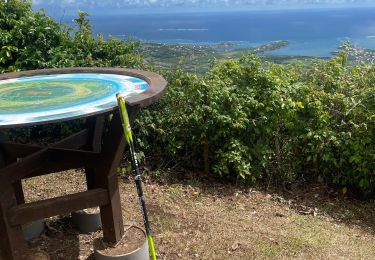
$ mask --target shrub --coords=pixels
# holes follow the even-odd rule
[[[304,168],[314,173],[323,176],[327,181],[342,185],[344,193],[349,187],[367,194],[375,191],[375,140],[374,136],[375,122],[375,73],[375,66],[363,65],[352,67],[347,65],[345,55],[341,54],[340,56],[330,61],[316,66],[309,70],[304,80],[306,85],[302,91],[305,107],[299,116],[300,123],[304,126],[304,130],[299,137],[297,144],[300,148],[300,152],[305,158]]]
[[[32,12],[31,1],[9,0],[0,2],[0,72],[45,68],[64,67],[95,66],[100,67],[104,66],[111,67],[130,67],[137,68],[142,66],[142,57],[134,53],[134,49],[139,44],[130,40],[121,40],[113,38],[106,39],[101,35],[93,36],[90,23],[88,19],[88,14],[80,11],[78,13],[78,17],[74,20],[76,27],[74,28],[59,24],[52,18],[45,14],[42,10],[38,12]]]
[[[269,166],[277,160],[282,160],[284,155],[281,140],[287,119],[293,115],[298,107],[297,103],[287,96],[296,78],[289,69],[271,63],[263,64],[256,56],[250,56],[242,59],[227,61],[215,67],[206,75],[202,77],[179,71],[167,73],[169,84],[169,90],[162,102],[150,109],[143,112],[142,117],[138,120],[142,137],[141,144],[152,149],[160,147],[176,160],[187,165],[209,170],[222,176],[238,176],[246,180],[254,181],[261,176],[264,169],[271,170]],[[279,169],[272,169],[272,172],[276,171],[283,174]],[[277,154],[274,153],[277,145]]]
[[[138,121],[138,127],[140,143],[148,153],[183,166],[212,172],[222,176],[253,182],[259,179],[270,178],[280,183],[286,183],[301,179],[314,179],[321,175],[328,182],[340,185],[344,192],[349,188],[368,194],[374,192],[375,182],[374,173],[375,151],[374,124],[375,120],[374,75],[375,68],[368,65],[354,67],[348,65],[345,53],[329,61],[318,62],[306,70],[298,67],[285,67],[269,63],[262,63],[256,56],[250,56],[237,60],[229,60],[214,66],[210,72],[201,77],[178,70],[165,75],[169,82],[169,90],[161,102],[149,109],[143,111]]]

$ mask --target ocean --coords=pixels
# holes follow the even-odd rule
[[[289,46],[268,53],[273,54],[327,57],[347,40],[361,48],[375,49],[375,7],[357,8],[343,8],[287,10],[226,11],[209,12],[167,13],[115,14],[116,15],[97,14],[90,17],[95,33],[101,33],[106,36],[110,35],[120,38],[132,37],[138,40],[161,43],[196,44],[214,44],[226,42],[238,43],[238,47],[251,47],[273,41],[286,40],[290,42]],[[66,21],[71,21],[71,17],[65,17]]]

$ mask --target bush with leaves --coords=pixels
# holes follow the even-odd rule
[[[140,143],[148,153],[155,155],[170,163],[177,163],[183,166],[212,172],[224,176],[253,182],[259,179],[271,178],[279,183],[293,182],[297,179],[315,179],[319,176],[324,178],[327,182],[340,185],[345,193],[348,189],[360,191],[364,194],[374,193],[375,187],[375,139],[374,133],[375,111],[374,83],[375,79],[375,67],[367,65],[355,67],[347,65],[347,56],[343,53],[329,61],[318,62],[306,70],[298,67],[286,67],[268,63],[263,63],[256,56],[250,56],[237,60],[226,61],[213,67],[211,71],[202,77],[179,71],[165,73],[169,83],[169,91],[160,103],[143,112],[138,121],[140,136]]]
[[[343,187],[344,194],[350,188],[367,194],[374,193],[375,189],[375,82],[375,67],[370,65],[348,66],[346,54],[342,54],[328,62],[316,65],[308,71],[302,80],[305,84],[301,92],[305,108],[299,115],[299,120],[304,129],[298,139],[299,153],[305,158],[304,167],[305,171],[324,177],[327,181],[338,184]]]
[[[269,165],[275,165],[275,160],[281,166],[285,156],[282,138],[285,130],[299,108],[298,103],[288,96],[296,77],[291,70],[271,63],[262,64],[259,58],[252,56],[237,60],[227,61],[215,67],[206,75],[202,77],[180,71],[167,73],[169,84],[169,90],[164,99],[152,109],[144,111],[141,117],[138,121],[142,137],[141,144],[153,150],[161,146],[163,151],[169,153],[167,158],[172,158],[186,165],[195,166],[218,174],[222,176],[234,177],[238,176],[245,180],[254,181],[261,176],[265,169],[279,173],[282,180],[285,176],[281,177],[285,172],[278,168],[273,168]]]
[[[113,38],[106,39],[101,35],[93,36],[90,23],[88,19],[88,14],[80,11],[78,13],[78,17],[74,20],[76,28],[69,27],[58,23],[42,11],[38,12],[33,12],[30,1],[10,0],[6,1],[0,0],[0,72],[45,68],[95,66],[100,67],[129,67],[138,68],[142,66],[142,57],[134,53],[134,50],[139,44],[130,40],[121,40]]]

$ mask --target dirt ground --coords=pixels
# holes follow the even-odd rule
[[[233,185],[218,183],[214,181],[199,181],[192,179],[157,182],[148,180],[145,186],[145,191],[156,248],[159,259],[374,259],[375,251],[375,209],[373,203],[363,202],[339,198],[336,192],[325,187],[316,186],[303,190],[283,194],[254,188],[240,188]],[[44,250],[49,253],[52,259],[93,259],[93,240],[102,236],[101,230],[90,234],[80,234],[72,225],[70,215],[48,218],[45,231],[40,237],[28,242],[31,248]],[[82,171],[70,171],[25,180],[23,184],[27,202],[85,190],[84,177]],[[143,224],[133,183],[130,179],[120,177],[120,186],[124,223]]]

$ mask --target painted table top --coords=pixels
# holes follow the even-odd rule
[[[133,96],[144,92],[149,88],[149,84],[140,78],[122,75],[112,74],[88,73],[72,73],[66,74],[41,75],[0,80],[0,126],[14,126],[53,121],[57,121],[72,118],[77,118],[81,116],[93,114],[113,108],[118,106],[115,95],[118,92],[127,97]]]

